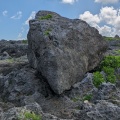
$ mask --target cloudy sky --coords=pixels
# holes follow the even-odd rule
[[[29,29],[29,23],[28,25],[29,20],[34,18],[36,12],[40,10],[47,10],[56,12],[65,17],[72,18],[72,19],[77,18],[85,20],[88,23],[92,26],[97,28],[102,35],[107,36],[115,36],[117,33],[120,37],[120,0],[0,0],[0,39],[15,40],[22,39],[26,39],[27,33]]]

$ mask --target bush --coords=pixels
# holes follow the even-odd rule
[[[96,87],[98,87],[102,82],[106,82],[115,83],[117,78],[115,75],[115,70],[120,67],[120,56],[106,56],[101,63],[99,69],[99,71],[93,73],[94,77],[93,75],[93,82]],[[102,74],[100,74],[100,71],[104,71],[105,75],[106,74],[104,78]]]
[[[27,44],[28,42],[28,40],[22,40],[23,45],[24,44]]]
[[[48,36],[49,34],[50,36],[50,32],[53,30],[50,29],[47,29],[44,33],[44,35]]]
[[[85,95],[83,98],[83,101],[87,100],[90,101],[92,99],[93,95],[91,94],[87,94],[89,95]]]
[[[18,120],[42,120],[42,116],[41,115],[37,115],[33,112],[26,110],[25,111],[21,111],[21,113],[19,113],[19,115],[17,117]]]
[[[103,70],[106,74],[106,82],[115,83],[116,81],[116,76],[114,75],[115,73],[115,69],[110,67],[104,67]]]
[[[52,18],[52,16],[53,15],[49,14],[48,15],[40,17],[39,20],[48,20]]]
[[[101,66],[100,66],[102,70],[103,67],[107,67],[116,68],[120,67],[120,56],[106,56],[102,62],[101,61]]]
[[[76,102],[80,100],[80,96],[78,96],[71,99],[73,100],[71,101]]]
[[[115,40],[120,40],[120,38],[108,37],[104,36],[104,40],[110,41]]]
[[[112,37],[104,37],[104,40],[111,41],[115,39]]]
[[[105,83],[105,79],[104,79],[102,74],[98,71],[97,71],[93,73],[93,84],[96,85],[94,86],[98,88],[100,84],[101,85],[104,81]]]
[[[33,111],[32,113],[30,112],[25,112],[24,115],[25,113],[25,118],[29,120],[29,119],[34,120],[41,120],[41,116],[40,115],[36,115]]]

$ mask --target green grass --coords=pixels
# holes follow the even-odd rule
[[[114,51],[116,54],[120,54],[120,50],[116,50]]]
[[[30,112],[26,112],[24,113],[25,117],[26,120],[31,120],[29,119],[34,120],[42,120],[42,117],[40,115],[36,115],[33,111],[32,113]]]
[[[104,79],[102,74],[98,71],[97,71],[93,73],[93,84],[96,85],[94,86],[98,88],[104,81],[105,83],[105,79]]]
[[[50,36],[51,29],[47,29],[44,33],[44,35],[48,36],[49,34]]]
[[[42,116],[40,115],[38,115],[33,112],[26,110],[23,112],[22,112],[17,116],[18,120],[42,120]]]
[[[24,44],[28,44],[28,40],[22,40],[23,45]]]
[[[103,67],[103,71],[105,72],[107,76],[106,77],[106,82],[115,83],[116,82],[115,69],[111,67]]]
[[[74,102],[76,102],[80,100],[80,96],[76,96],[78,97],[72,98],[73,103]]]
[[[103,61],[102,61],[100,66],[102,70],[103,67],[110,67],[115,69],[120,67],[120,56],[106,56]]]
[[[120,38],[108,37],[104,36],[104,40],[110,41],[115,40],[120,40]]]
[[[38,19],[40,20],[48,20],[52,18],[52,15],[50,14],[45,15],[47,16],[43,16]]]
[[[85,95],[83,98],[83,101],[87,100],[90,101],[93,97],[93,95],[91,94],[87,94],[89,95]]]
[[[98,70],[99,71],[94,72],[93,75],[93,84],[97,87],[98,87],[104,82],[116,83],[117,76],[115,74],[115,70],[118,68],[120,68],[120,56],[106,56],[103,61],[102,61]],[[104,71],[105,75],[103,78],[103,76],[100,72],[100,71]]]

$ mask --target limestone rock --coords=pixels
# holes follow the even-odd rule
[[[12,40],[14,41],[10,40],[10,41],[5,40],[1,40],[0,43],[0,56],[7,53],[9,55],[6,56],[10,55],[8,56],[14,57],[18,57],[23,56],[27,54],[27,51],[28,45],[23,43],[22,41],[18,41]],[[6,53],[4,53],[5,51]]]
[[[106,50],[107,46],[101,35],[99,33],[95,28],[91,27],[84,21],[77,19],[69,19],[61,16],[56,13],[48,11],[39,11],[36,15],[35,19],[34,20],[30,20],[30,28],[28,34],[28,58],[29,62],[32,67],[37,69],[47,80],[51,87],[55,93],[60,94],[64,91],[70,89],[72,85],[74,85],[77,81],[81,81],[85,73],[95,68],[99,63],[103,57],[104,53]]]
[[[77,113],[76,114],[77,118],[80,118],[79,120],[119,120],[120,118],[120,107],[117,106],[109,102],[107,102],[103,100],[99,101],[98,102],[96,105],[94,105],[90,103],[85,103],[83,106],[82,110],[81,110]],[[77,120],[79,119],[75,119]]]
[[[119,35],[115,35],[115,37],[113,38],[119,39],[120,38]]]

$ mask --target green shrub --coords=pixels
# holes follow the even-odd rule
[[[114,38],[112,37],[104,37],[105,40],[110,41],[114,40]]]
[[[120,67],[120,56],[106,56],[102,62],[101,63],[100,69],[101,68],[102,70],[103,67],[107,67],[116,68]]]
[[[49,34],[50,36],[51,29],[47,29],[44,33],[44,35],[48,36]]]
[[[108,75],[116,73],[115,72],[114,68],[108,67],[104,66],[106,67],[103,67],[103,71]]]
[[[76,96],[78,97],[72,98],[73,103],[74,102],[76,102],[80,100],[80,96]]]
[[[110,41],[115,40],[120,40],[120,38],[108,37],[104,36],[104,40]]]
[[[21,111],[21,113],[19,113],[19,115],[17,117],[18,120],[42,120],[42,116],[41,115],[37,115],[33,112],[26,110],[25,111]]]
[[[85,95],[83,98],[83,101],[88,100],[89,102],[92,98],[93,97],[92,94],[87,94],[89,95]]]
[[[116,76],[113,74],[108,75],[106,77],[106,81],[114,84],[115,82],[116,84]]]
[[[24,44],[27,44],[28,42],[28,40],[22,40],[23,45]]]
[[[116,54],[120,54],[120,50],[116,50],[114,51]]]
[[[40,115],[36,115],[34,112],[30,113],[32,112],[25,112],[24,114],[26,119],[30,120],[28,119],[35,120],[41,120],[42,119]]]
[[[93,73],[93,83],[98,89],[99,85],[101,85],[104,81],[105,83],[105,79],[104,79],[102,74],[98,71],[97,71]]]
[[[100,70],[96,72],[93,73],[94,77],[93,75],[93,82],[96,87],[98,87],[101,83],[105,81],[106,82],[115,83],[117,78],[115,75],[115,70],[120,67],[120,56],[106,56],[102,62],[101,63],[99,69]],[[99,71],[100,71],[104,71],[106,75],[105,76],[104,78],[102,75]]]
[[[45,15],[47,16],[43,16],[38,19],[40,20],[48,20],[52,18],[52,15],[50,14]]]
[[[106,74],[106,82],[115,83],[116,81],[116,76],[114,75],[115,73],[115,69],[110,67],[103,67],[103,70]]]

